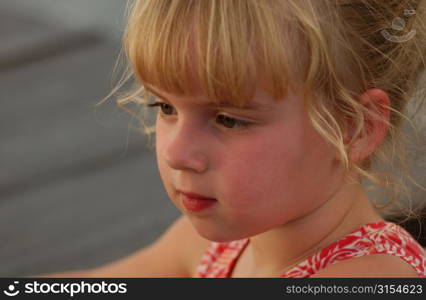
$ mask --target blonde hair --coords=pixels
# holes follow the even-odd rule
[[[402,196],[409,197],[409,190],[403,179],[390,170],[379,170],[387,166],[392,166],[403,173],[409,180],[422,189],[408,172],[406,141],[401,129],[404,119],[415,128],[413,121],[416,114],[407,116],[408,104],[422,108],[425,97],[420,75],[425,69],[426,47],[425,0],[288,0],[284,1],[258,0],[138,0],[129,2],[128,21],[123,40],[123,50],[129,63],[119,83],[104,100],[114,94],[130,79],[135,79],[134,87],[118,96],[118,105],[139,117],[146,134],[154,133],[154,128],[145,124],[148,116],[144,106],[153,96],[150,92],[150,87],[156,87],[166,92],[178,95],[191,95],[195,75],[203,93],[217,103],[226,101],[241,107],[254,93],[245,86],[254,86],[261,71],[270,85],[267,89],[275,99],[282,99],[290,87],[303,87],[304,100],[311,122],[320,135],[334,146],[346,171],[352,170],[371,183],[370,188],[375,186],[384,188],[384,196],[391,196],[386,205],[375,203],[375,207],[386,217],[403,213]],[[348,160],[348,153],[353,141],[368,131],[366,117],[381,119],[390,126],[386,136],[379,148],[360,164]],[[363,92],[372,88],[379,88],[388,94],[391,102],[389,122],[380,115],[367,110],[356,99]],[[404,213],[411,218],[425,206],[425,201],[413,208],[412,202]],[[343,138],[350,124],[356,129],[349,144],[345,144]],[[133,102],[142,110],[135,112],[127,106]]]

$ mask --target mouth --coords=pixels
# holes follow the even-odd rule
[[[194,212],[205,210],[211,207],[215,204],[216,204],[217,200],[213,198],[210,198],[193,193],[179,191],[180,193],[182,203],[186,210]]]

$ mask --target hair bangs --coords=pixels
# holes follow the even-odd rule
[[[301,60],[294,57],[294,46],[288,43],[289,37],[284,37],[283,30],[284,22],[270,20],[274,7],[270,5],[263,5],[258,1],[210,1],[189,1],[142,1],[136,2],[137,7],[130,16],[125,36],[124,45],[130,64],[137,79],[145,88],[140,89],[149,94],[149,86],[176,95],[192,95],[201,93],[213,102],[219,104],[230,103],[238,107],[244,106],[253,96],[257,82],[261,80],[268,84],[263,88],[277,99],[281,99],[286,95],[289,82],[290,69],[297,70],[298,66],[290,65]],[[283,18],[277,14],[277,18]]]

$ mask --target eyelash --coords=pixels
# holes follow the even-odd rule
[[[222,116],[229,120],[231,120],[238,124],[238,128],[231,128],[223,126],[224,127],[228,130],[243,130],[252,125],[252,123],[247,121],[242,120],[233,118],[222,114],[220,114],[216,116]],[[169,105],[171,108],[172,106],[166,103],[162,102],[156,102],[146,105],[149,107],[160,107],[160,113],[162,117],[169,116],[163,112],[164,105]]]

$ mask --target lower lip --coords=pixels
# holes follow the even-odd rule
[[[204,210],[214,205],[217,201],[218,200],[212,199],[206,199],[192,198],[187,196],[183,194],[181,194],[183,204],[187,210],[196,212]]]

